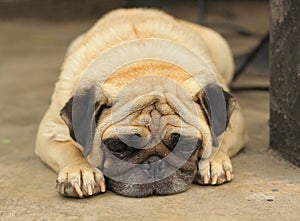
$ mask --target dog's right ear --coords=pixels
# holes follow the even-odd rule
[[[97,93],[95,87],[90,88],[86,89],[79,94],[77,94],[69,99],[65,105],[60,112],[60,115],[68,127],[71,138],[78,143],[84,148],[84,155],[86,156],[90,151],[92,147],[96,126],[96,123],[100,116],[104,108],[106,108],[105,99],[97,99]]]
[[[197,94],[197,99],[198,97],[197,103],[199,103],[205,115],[209,125],[211,129],[212,140],[213,142],[213,146],[217,147],[219,145],[218,142],[217,137],[223,133],[227,127],[236,102],[235,98],[228,92],[223,90],[223,88],[217,84],[213,83],[205,86],[203,92]]]

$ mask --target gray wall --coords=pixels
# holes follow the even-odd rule
[[[271,148],[279,151],[287,159],[296,165],[300,167],[300,21],[300,0],[271,0],[271,43],[270,47],[271,63],[270,69],[271,75],[271,103],[270,136],[270,142]]]

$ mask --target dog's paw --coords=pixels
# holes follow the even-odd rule
[[[213,185],[220,184],[231,181],[233,178],[232,169],[232,165],[230,159],[227,154],[221,151],[217,151],[219,152],[210,160],[201,160],[198,165],[198,169],[196,177],[196,181],[200,184],[206,185],[211,184]]]
[[[105,182],[104,177],[101,171],[93,167],[87,163],[71,165],[65,167],[60,171],[58,175],[56,189],[57,187],[58,192],[64,196],[71,197],[78,197],[82,198],[84,196],[90,196],[98,193],[105,192]]]

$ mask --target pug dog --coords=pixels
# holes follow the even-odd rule
[[[230,94],[228,85],[232,79],[234,67],[232,55],[227,43],[218,33],[205,27],[175,18],[158,9],[118,9],[107,14],[90,29],[72,42],[68,50],[59,79],[56,84],[50,105],[40,124],[36,141],[36,154],[50,167],[58,173],[57,182],[57,189],[60,194],[70,197],[83,197],[105,192],[108,189],[118,194],[133,197],[143,197],[151,195],[163,195],[179,193],[187,190],[193,182],[203,185],[216,185],[231,181],[233,177],[233,172],[230,158],[239,152],[246,144],[248,139],[242,114],[236,99]]]

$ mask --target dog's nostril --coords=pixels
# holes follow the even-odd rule
[[[171,136],[172,141],[177,143],[180,137],[180,134],[176,133],[173,133]]]
[[[172,151],[176,146],[178,143],[181,136],[180,134],[176,133],[172,133],[171,135],[167,136],[166,137],[163,141],[162,141],[165,146],[170,150]]]
[[[171,134],[171,136],[169,144],[167,145],[169,149],[170,148],[172,150],[175,148],[180,138],[180,134],[176,133],[172,133],[174,134]]]

